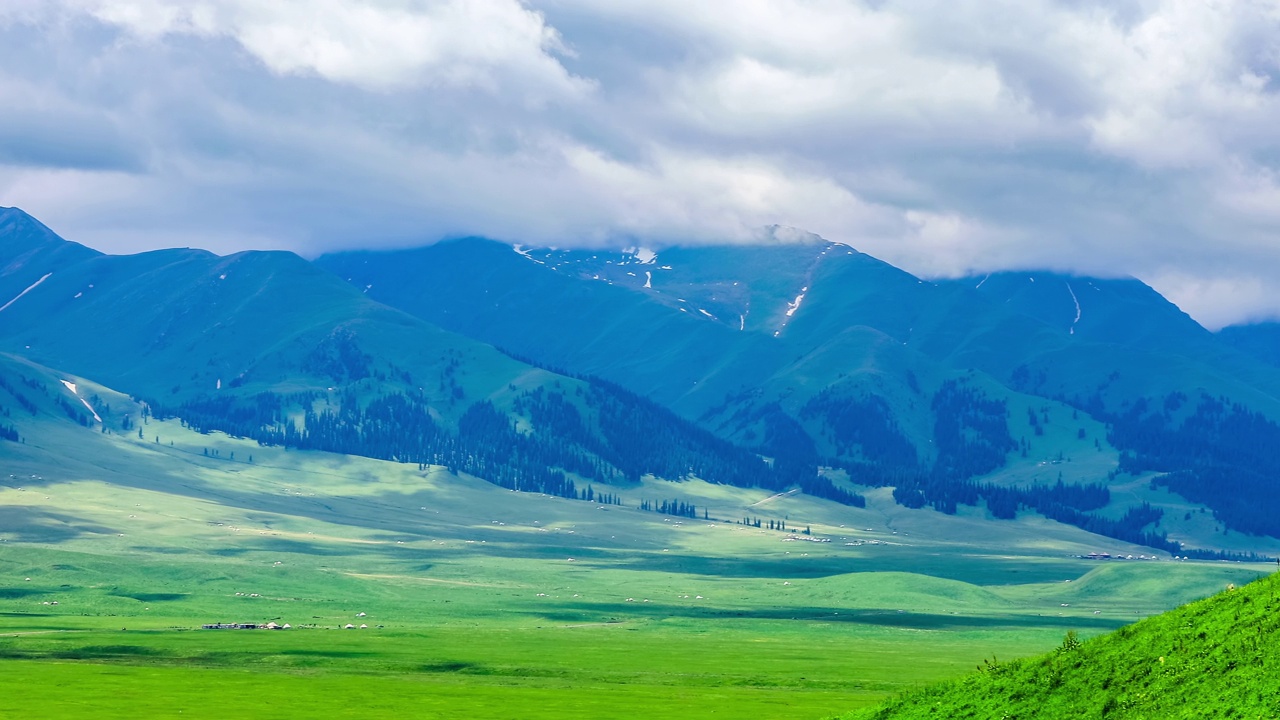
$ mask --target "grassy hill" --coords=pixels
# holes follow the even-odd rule
[[[914,691],[879,707],[842,716],[845,720],[907,720],[915,718],[1037,718],[1043,720],[1091,717],[1124,718],[1270,718],[1280,716],[1280,596],[1280,576],[1272,574],[1242,587],[1231,586],[1214,596],[1083,642],[1071,633],[1055,651],[1042,656],[1017,660],[986,659],[977,672],[959,680]]]

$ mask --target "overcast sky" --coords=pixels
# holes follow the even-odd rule
[[[1156,0],[381,0],[5,0],[0,3],[0,205],[21,206],[67,237],[112,253],[182,245],[213,249],[286,248],[311,256],[330,249],[416,245],[462,234],[563,246],[749,241],[771,224],[803,228],[929,277],[1024,267],[1139,276],[1209,326],[1280,315],[1280,2]]]

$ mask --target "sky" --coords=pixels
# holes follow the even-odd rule
[[[116,254],[181,245],[223,252],[276,247],[310,256],[336,249],[413,246],[464,235],[559,247],[771,242],[797,234],[768,232],[770,225],[798,228],[850,245],[924,277],[951,277],[1012,268],[1143,278],[1209,328],[1280,315],[1280,2],[1202,0],[412,0],[3,0],[0,4],[0,205],[22,207],[67,238]]]

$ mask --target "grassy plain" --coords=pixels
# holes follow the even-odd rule
[[[1092,637],[1257,575],[1263,568],[1221,563],[1130,562],[1102,564],[1073,557],[1094,550],[1151,553],[1032,516],[996,524],[971,507],[954,517],[902,509],[883,491],[871,492],[867,509],[699,483],[646,482],[617,489],[627,508],[512,492],[441,469],[276,449],[153,420],[136,433],[107,434],[45,419],[19,428],[28,442],[0,444],[0,672],[15,692],[0,693],[1,717],[318,717],[755,717],[819,718],[866,706],[901,690],[960,675],[986,657],[1013,658],[1054,648],[1069,629]],[[706,507],[710,520],[667,517],[634,509],[640,500],[673,498]],[[290,631],[210,631],[194,629],[216,621],[291,623]],[[741,517],[782,520],[809,536],[734,524]],[[129,401],[81,380],[81,393],[97,392],[115,404]]]

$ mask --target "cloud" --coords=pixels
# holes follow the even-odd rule
[[[1270,278],[1247,274],[1219,275],[1191,275],[1180,271],[1154,276],[1151,281],[1163,289],[1165,296],[1208,328],[1216,330],[1228,325],[1274,318],[1277,310],[1274,283]]]
[[[541,15],[513,0],[441,0],[422,2],[395,0],[348,2],[341,0],[280,0],[265,3],[254,0],[191,1],[187,0],[90,0],[81,5],[97,19],[120,28],[140,39],[156,42],[189,36],[230,38],[277,75],[311,75],[372,90],[389,91],[408,86],[437,84],[481,87],[491,91],[523,91],[532,95],[582,92],[590,85],[569,75],[555,57],[569,53],[556,31],[545,24]]]
[[[708,0],[693,4],[671,0],[280,0],[10,0],[0,10],[0,204],[23,206],[72,238],[113,252],[167,245],[207,245],[219,252],[265,245],[313,253],[342,247],[417,244],[464,233],[555,244],[748,241],[773,225],[804,228],[929,276],[1039,267],[1147,279],[1208,324],[1280,314],[1280,293],[1267,293],[1280,270],[1280,10],[1271,2],[988,0]]]

